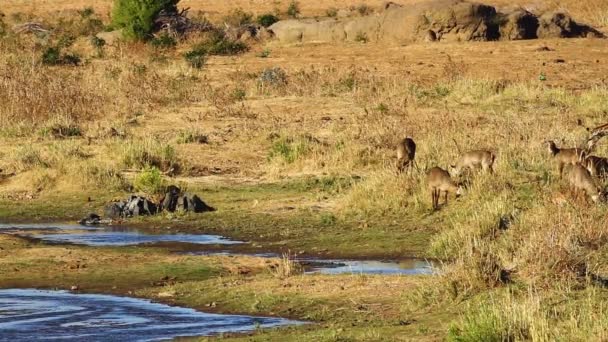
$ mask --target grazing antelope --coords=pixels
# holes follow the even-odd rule
[[[427,178],[427,182],[432,194],[432,201],[433,209],[437,209],[439,206],[439,201],[441,192],[444,192],[444,201],[447,206],[448,200],[448,193],[451,192],[455,193],[456,197],[459,197],[462,193],[462,186],[455,183],[451,178],[449,173],[445,170],[441,168],[437,167],[433,167],[428,171]]]
[[[587,156],[585,159],[584,165],[593,177],[604,178],[608,175],[608,158],[606,158],[595,156]]]
[[[416,150],[416,145],[414,141],[411,137],[407,137],[400,141],[397,146],[397,168],[399,172],[403,172],[407,167],[413,167]]]
[[[451,165],[451,167],[454,171],[456,176],[459,176],[464,169],[470,169],[472,170],[480,168],[485,172],[486,170],[493,174],[493,165],[495,161],[495,156],[492,152],[485,150],[474,150],[465,153],[461,156],[455,165]]]
[[[576,148],[558,148],[553,141],[546,141],[550,153],[557,164],[559,173],[561,179],[562,177],[564,166],[569,165],[575,165],[581,162],[585,159],[585,153],[582,149]]]
[[[589,171],[585,167],[579,163],[576,163],[570,171],[568,179],[571,188],[574,192],[577,198],[581,191],[585,193],[595,202],[599,200],[602,193],[600,189],[595,182]]]

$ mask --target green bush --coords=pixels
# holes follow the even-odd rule
[[[264,27],[268,27],[279,21],[278,17],[272,14],[263,14],[265,15],[258,16],[257,21],[258,24]]]
[[[176,12],[178,0],[115,0],[112,15],[112,25],[116,28],[122,28],[124,37],[128,39],[139,40],[145,40],[149,39],[154,28],[154,21],[158,15],[163,10],[170,12]]]
[[[202,68],[204,66],[206,59],[206,51],[201,49],[195,48],[193,50],[189,51],[184,54],[184,58],[188,63],[191,67],[198,69]]]
[[[165,183],[162,175],[159,169],[155,167],[147,167],[137,175],[133,181],[133,185],[135,190],[144,192],[148,194],[158,194],[162,193],[165,187]]]
[[[299,139],[295,140],[290,138],[280,138],[272,144],[271,149],[269,155],[269,159],[280,158],[289,164],[294,162],[309,152],[311,148],[308,143],[305,139]]]
[[[211,34],[208,39],[201,43],[197,45],[196,49],[204,50],[207,54],[212,55],[235,55],[247,51],[248,48],[247,45],[242,42],[234,41],[230,40],[224,33],[220,31],[216,31]]]
[[[41,60],[42,64],[49,65],[77,65],[81,63],[81,58],[76,54],[62,54],[59,45],[54,47],[50,47],[45,50],[42,55]]]

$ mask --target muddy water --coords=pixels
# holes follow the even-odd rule
[[[52,243],[67,243],[92,246],[121,246],[172,242],[205,245],[226,245],[225,249],[231,245],[245,244],[245,242],[232,240],[218,235],[180,234],[151,234],[125,227],[92,227],[75,225],[32,224],[22,225],[0,224],[0,233],[13,234],[38,239]],[[419,259],[389,260],[329,260],[310,258],[295,259],[302,265],[306,273],[337,274],[369,274],[400,275],[433,274],[433,264],[427,261]],[[231,250],[226,250],[219,252],[190,252],[186,254],[211,255],[245,255]],[[281,257],[277,253],[261,253],[249,255],[268,258]]]
[[[154,341],[170,339],[182,336],[206,336],[232,332],[245,332],[263,328],[302,324],[304,323],[280,318],[212,314],[204,313],[191,309],[169,306],[139,299],[103,295],[77,294],[61,291],[51,291],[20,289],[0,290],[0,341],[36,341],[41,340],[66,341]]]

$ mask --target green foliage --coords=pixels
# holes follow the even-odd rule
[[[299,2],[295,0],[292,0],[289,5],[286,14],[287,12],[287,15],[293,18],[296,18],[300,13],[300,9]]]
[[[269,159],[279,158],[288,163],[292,163],[308,153],[310,151],[310,147],[306,139],[299,139],[295,140],[290,138],[280,138],[273,143],[269,155]]]
[[[234,41],[230,40],[223,32],[217,31],[212,33],[208,39],[196,46],[197,49],[204,50],[207,54],[212,55],[235,55],[247,51],[248,48],[247,45],[242,42]]]
[[[189,51],[184,54],[184,58],[190,66],[194,68],[199,69],[203,67],[206,61],[206,51],[203,49],[194,48],[194,49]]]
[[[163,10],[169,12],[173,12],[177,11],[177,4],[180,0],[115,0],[112,15],[112,23],[115,28],[121,28],[125,38],[135,40],[148,40],[154,28],[154,21],[158,15]]]
[[[184,55],[185,60],[194,68],[202,68],[205,63],[207,55],[233,55],[241,53],[247,50],[248,48],[244,43],[232,41],[227,38],[223,32],[215,31],[206,40],[194,46],[192,50],[188,51]]]
[[[41,56],[41,60],[42,64],[47,65],[76,65],[80,64],[81,60],[79,56],[75,54],[62,54],[60,46],[53,46],[55,47],[50,47],[45,50]]]
[[[279,21],[278,17],[272,14],[264,14],[262,15],[257,17],[257,23],[264,27],[268,27]]]
[[[155,167],[147,167],[137,175],[133,181],[133,185],[135,190],[144,192],[148,194],[158,194],[162,193],[165,187],[165,183],[162,175],[159,169]]]

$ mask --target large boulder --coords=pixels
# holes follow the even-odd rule
[[[156,214],[158,212],[158,208],[155,203],[143,197],[135,195],[131,195],[126,201],[121,201],[112,203],[106,207],[105,212],[106,217],[111,219],[132,217],[135,216],[147,216]]]
[[[178,209],[187,212],[192,212],[196,213],[211,212],[216,210],[216,209],[206,204],[199,196],[195,194],[186,193],[178,199]]]
[[[521,8],[508,8],[500,12],[495,7],[478,3],[461,0],[432,0],[405,6],[388,6],[383,12],[368,16],[352,18],[333,18],[278,21],[269,28],[279,43],[284,44],[353,41],[389,42],[401,44],[419,41],[477,41],[533,39],[539,37],[558,37],[565,38],[594,36],[602,37],[601,33],[591,27],[579,24],[563,13],[548,13],[539,18],[534,14]]]
[[[591,27],[586,25],[580,24],[575,21],[567,14],[558,12],[549,12],[542,15],[539,19],[539,25],[537,33],[538,38],[568,38],[591,37],[603,37],[602,33]]]
[[[533,39],[537,38],[537,32],[539,25],[538,17],[532,13],[522,8],[517,8],[508,10],[498,15],[500,26],[499,31],[501,40],[520,40]]]
[[[164,197],[161,199],[160,210],[166,210],[170,212],[174,212],[176,210],[179,196],[181,192],[181,189],[173,185],[171,185],[166,188]]]

